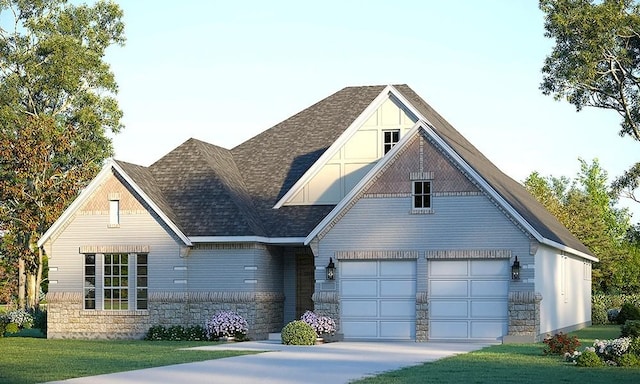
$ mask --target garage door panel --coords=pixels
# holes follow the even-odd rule
[[[380,280],[380,297],[405,297],[408,295],[415,295],[416,288],[416,284],[414,280]]]
[[[380,300],[380,316],[384,318],[391,317],[415,317],[415,301],[409,300]]]
[[[471,297],[508,297],[508,281],[480,280],[482,281],[475,280],[477,281],[471,281]]]
[[[342,321],[342,330],[344,334],[354,338],[376,338],[378,333],[377,334],[378,325],[376,321]]]
[[[412,260],[376,260],[374,261],[340,261],[338,268],[345,272],[340,275],[341,319],[342,330],[346,339],[370,339],[377,338],[410,340],[415,338],[416,272],[416,262]],[[364,267],[365,271],[359,270]]]
[[[415,322],[411,321],[380,321],[380,338],[403,339],[411,339],[415,337],[414,331],[415,327]]]
[[[468,294],[468,282],[465,280],[430,280],[430,295],[433,297],[466,297]]]
[[[465,321],[431,321],[429,329],[430,338],[436,338],[465,339],[469,338],[468,329],[468,323]]]
[[[430,304],[429,315],[432,318],[468,318],[468,301],[436,301],[432,300]]]
[[[449,261],[439,261],[436,263],[432,263],[429,269],[429,275],[433,277],[462,276],[467,276],[468,274],[467,268],[468,264],[466,260],[458,261],[453,260]]]
[[[472,277],[495,277],[502,278],[509,274],[509,267],[508,263],[503,260],[472,260],[470,269]]]
[[[504,322],[481,322],[471,322],[471,338],[486,339],[497,339],[504,335],[507,331],[506,326]]]
[[[416,264],[411,262],[401,261],[386,261],[380,265],[385,267],[380,268],[380,276],[384,277],[405,276],[414,276],[416,269]]]
[[[343,294],[348,296],[363,297],[377,297],[377,281],[373,280],[342,280],[342,288]]]
[[[377,276],[377,266],[376,262],[372,261],[359,261],[357,262],[349,262],[341,263],[339,269],[340,273],[340,277],[373,277]]]
[[[477,301],[475,300],[471,302],[471,317],[494,318],[499,318],[503,319],[507,317],[507,309],[505,306],[503,301]]]
[[[378,317],[378,301],[374,299],[370,300],[347,300],[343,301],[342,310],[343,316],[352,317]]]

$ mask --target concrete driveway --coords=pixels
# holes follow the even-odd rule
[[[426,343],[404,342],[339,342],[313,346],[288,346],[272,341],[232,343],[192,348],[198,350],[250,350],[269,351],[264,353],[132,371],[66,380],[58,383],[116,384],[143,383],[172,383],[189,384],[212,383],[263,383],[267,384],[308,383],[346,383],[368,376],[376,375],[383,372],[432,361],[454,355],[480,349],[490,344],[470,343],[444,343],[430,342]]]

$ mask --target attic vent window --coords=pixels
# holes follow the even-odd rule
[[[400,136],[400,130],[398,129],[396,130],[384,130],[383,133],[383,142],[384,154],[386,154],[399,142]]]
[[[120,223],[119,221],[120,217],[119,206],[119,200],[110,200],[109,203],[109,227],[119,227]]]

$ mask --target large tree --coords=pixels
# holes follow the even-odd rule
[[[607,173],[600,166],[596,159],[590,164],[580,159],[580,171],[574,180],[568,178],[542,177],[535,171],[524,182],[525,187],[562,223],[601,260],[594,265],[592,285],[594,291],[610,293],[640,293],[640,247],[632,239],[635,232],[629,222],[629,215],[626,209],[615,208],[617,199],[611,196],[607,183]]]
[[[0,153],[0,228],[5,230],[3,245],[7,255],[15,258],[19,267],[20,305],[37,306],[42,270],[42,253],[36,245],[37,240],[62,212],[79,191],[98,171],[104,159],[112,155],[112,145],[108,133],[117,133],[122,127],[120,121],[122,114],[114,95],[117,91],[117,84],[108,64],[104,60],[105,51],[110,45],[124,43],[122,11],[115,3],[99,1],[93,5],[70,5],[64,0],[0,0]]]
[[[545,14],[545,36],[555,40],[555,47],[546,59],[542,69],[543,77],[541,89],[545,95],[553,95],[556,99],[565,99],[576,107],[578,111],[587,106],[612,110],[618,113],[622,119],[619,134],[640,141],[640,5],[634,0],[540,0],[540,8]],[[640,163],[636,163],[613,183],[613,192],[624,195],[638,201],[633,194],[640,180]]]

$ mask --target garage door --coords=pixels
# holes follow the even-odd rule
[[[341,314],[342,330],[346,339],[378,339],[411,340],[415,338],[416,262],[412,260],[408,261],[399,261],[376,261],[341,261],[338,268],[340,280]]]
[[[507,333],[509,268],[508,260],[434,260],[429,262],[429,338],[433,340],[443,339],[476,340],[498,340]]]

